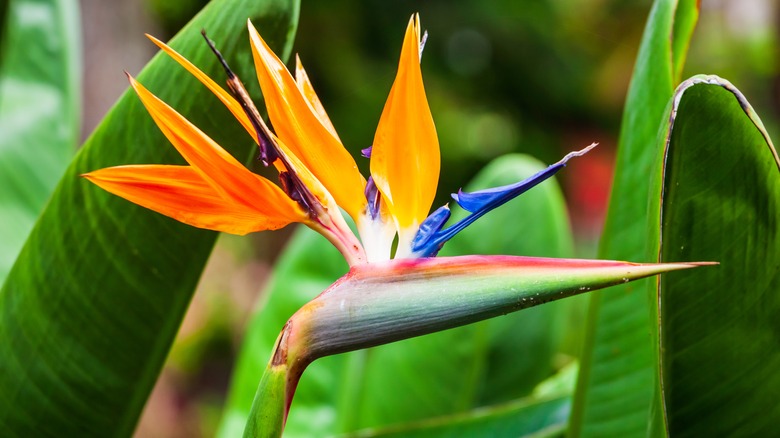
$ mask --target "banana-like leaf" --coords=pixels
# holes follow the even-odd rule
[[[608,214],[599,250],[599,258],[647,261],[646,243],[657,241],[657,235],[648,235],[648,194],[650,187],[648,177],[657,154],[655,147],[659,124],[679,78],[688,45],[698,14],[698,0],[656,0],[648,18],[625,106]],[[620,286],[614,291],[591,294],[587,333],[569,432],[570,436],[643,436],[646,432],[656,376],[656,355],[651,333],[656,324],[651,320],[650,301],[646,292],[650,284],[645,281]]]
[[[0,109],[0,243],[0,284],[2,284],[51,193],[71,159],[79,140],[81,105],[79,8],[76,0],[11,0],[0,5]]]
[[[578,367],[576,362],[566,367],[557,374],[539,384],[530,396],[506,403],[477,408],[467,412],[425,419],[419,421],[378,428],[365,429],[339,436],[340,438],[419,437],[493,436],[500,437],[542,437],[563,436],[568,422],[572,394],[576,380]]]
[[[161,368],[217,234],[194,229],[114,197],[78,177],[83,173],[115,164],[181,162],[173,147],[167,143],[135,95],[125,93],[81,150],[65,174],[23,248],[0,293],[0,429],[8,436],[129,436]],[[205,27],[239,75],[249,79],[254,75],[245,22],[250,17],[279,53],[289,53],[290,41],[297,22],[298,2],[293,0],[217,0],[208,5],[170,44],[215,78],[223,77],[221,68],[199,33]],[[252,140],[209,91],[174,62],[159,53],[140,74],[137,79],[243,160],[249,155]]]
[[[477,406],[526,394],[531,386],[552,372],[550,360],[566,323],[570,305],[564,301],[466,327],[357,352],[320,359],[310,366],[297,391],[285,432],[285,436],[319,436],[396,422],[401,422],[464,411]],[[245,426],[256,387],[279,332],[292,314],[346,272],[347,266],[329,243],[308,229],[300,229],[278,263],[273,280],[266,289],[268,300],[251,322],[240,354],[219,436],[231,437],[240,435]],[[478,253],[489,254],[520,254],[556,257],[571,256],[572,241],[563,198],[558,186],[552,180],[539,186],[476,222],[444,247],[443,255]],[[543,164],[526,156],[507,156],[490,163],[466,189],[475,190],[521,180],[544,168]],[[486,230],[503,227],[503,239],[485,239]],[[424,382],[425,391],[417,390]],[[387,390],[386,385],[393,385],[393,391]],[[418,388],[409,391],[398,388]]]
[[[509,402],[475,409],[466,412],[384,427],[365,429],[340,436],[340,438],[409,437],[428,437],[489,436],[503,437],[508,436],[523,437],[562,436],[568,422],[572,394],[576,380],[577,366],[576,362],[565,367],[558,373],[538,385],[530,396]]]
[[[416,438],[435,438],[477,436],[507,437],[550,436],[563,435],[568,420],[571,401],[569,396],[558,396],[539,399],[531,398],[501,405],[478,409],[462,414],[458,414],[446,417],[438,417],[413,423],[375,430],[364,430],[354,434],[348,434],[343,438],[389,438],[393,437]]]
[[[780,328],[780,164],[777,153],[763,125],[743,95],[729,82],[714,76],[697,76],[686,81],[678,88],[670,110],[665,137],[661,139],[656,173],[664,183],[657,186],[660,209],[654,220],[661,225],[662,237],[660,251],[655,253],[661,261],[678,261],[692,258],[718,260],[721,266],[662,278],[658,289],[661,387],[664,405],[658,411],[665,414],[665,425],[670,436],[772,436],[780,423],[780,407],[776,402],[780,389],[780,350],[776,347]]]

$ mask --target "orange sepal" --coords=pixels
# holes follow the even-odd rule
[[[173,59],[181,65],[217,96],[219,100],[223,103],[242,125],[252,138],[256,141],[258,133],[240,103],[234,98],[232,94],[224,89],[188,60],[163,42],[148,34],[146,36]],[[283,164],[277,160],[273,164],[280,172],[285,170]],[[264,123],[261,119],[259,123]]]
[[[213,93],[217,96],[219,100],[223,103],[242,125],[252,138],[256,138],[257,134],[251,122],[240,104],[229,92],[224,89],[188,60],[163,42],[148,34],[145,35],[162,50],[183,67],[202,83]]]
[[[162,132],[190,165],[224,197],[242,204],[251,204],[255,202],[260,202],[267,193],[257,182],[257,176],[248,170],[226,151],[199,129],[129,76],[131,84],[154,120]]]
[[[314,89],[298,55],[296,54],[296,61],[295,78],[298,88],[314,110],[316,115],[325,128],[338,140],[340,140],[336,131]]]
[[[195,227],[241,235],[258,231],[278,229],[292,222],[299,222],[305,220],[306,216],[278,187],[256,175],[258,187],[266,193],[263,198],[252,204],[243,204],[222,196],[202,177],[200,172],[189,166],[149,165],[130,165],[103,169],[83,175],[88,180],[105,190],[129,201]]]
[[[360,173],[354,160],[338,139],[323,123],[310,103],[304,96],[287,68],[265,43],[250,22],[248,25],[257,74],[270,118],[277,135],[328,190],[339,205],[343,208],[355,219],[363,212],[366,202],[364,194],[365,180]]]
[[[440,153],[437,135],[425,93],[420,66],[420,31],[419,18],[416,14],[410,20],[405,35],[397,74],[379,122],[373,144],[370,167],[372,176],[395,220],[401,234],[406,230],[414,230],[427,216],[435,196],[440,170]]]

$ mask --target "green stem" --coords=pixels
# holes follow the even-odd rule
[[[285,400],[285,390],[288,373],[288,368],[286,364],[276,366],[269,362],[257,390],[253,403],[252,410],[253,414],[248,421],[244,433],[244,437],[251,437],[276,438],[281,436],[286,418],[287,410]]]
[[[248,438],[281,438],[291,403],[299,380],[303,371],[311,361],[302,359],[306,354],[301,354],[294,348],[296,344],[293,340],[293,321],[288,321],[277,340],[275,349],[258,386],[251,409],[251,414],[246,425],[243,437]],[[291,344],[293,348],[288,348]]]

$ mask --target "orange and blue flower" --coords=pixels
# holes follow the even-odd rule
[[[160,129],[187,162],[187,166],[159,165],[130,165],[102,169],[83,175],[90,181],[116,195],[192,226],[236,234],[277,229],[294,222],[302,223],[326,236],[341,252],[351,266],[395,258],[434,257],[444,243],[475,220],[557,173],[571,157],[582,155],[595,145],[570,154],[546,169],[516,184],[470,193],[460,192],[452,197],[470,215],[445,229],[450,213],[446,205],[429,214],[440,174],[440,153],[437,133],[425,94],[420,63],[424,41],[418,15],[408,21],[397,74],[383,111],[371,147],[363,152],[370,157],[370,177],[365,179],[340,139],[297,56],[294,77],[249,22],[248,26],[256,71],[273,131],[266,125],[242,85],[213,46],[228,74],[230,91],[225,90],[177,52],[151,36],[151,40],[198,79],[216,95],[257,142],[264,165],[272,165],[279,171],[279,185],[250,171],[204,133],[128,75],[131,85]],[[342,208],[355,222],[360,240],[351,230],[342,215]],[[393,242],[397,235],[397,249],[392,253]]]

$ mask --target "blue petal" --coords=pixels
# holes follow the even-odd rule
[[[449,218],[451,213],[447,204],[439,208],[426,218],[420,226],[412,242],[413,252],[420,248],[426,247],[428,242],[440,231]],[[435,252],[439,252],[437,248]]]
[[[451,226],[442,230],[444,223],[441,219],[433,219],[440,209],[435,212],[424,221],[423,226],[430,220],[438,225],[437,229],[431,231],[433,227],[429,226],[423,231],[422,225],[412,245],[414,253],[421,257],[435,256],[444,244],[455,235],[488,212],[511,200],[552,176],[565,166],[569,159],[583,155],[595,147],[595,143],[581,150],[570,153],[556,163],[528,178],[517,183],[473,192],[466,192],[460,191],[451,197],[465,210],[472,213],[465,218]]]
[[[371,158],[371,155],[373,146],[369,146],[368,148],[361,149],[361,155],[366,158]]]

